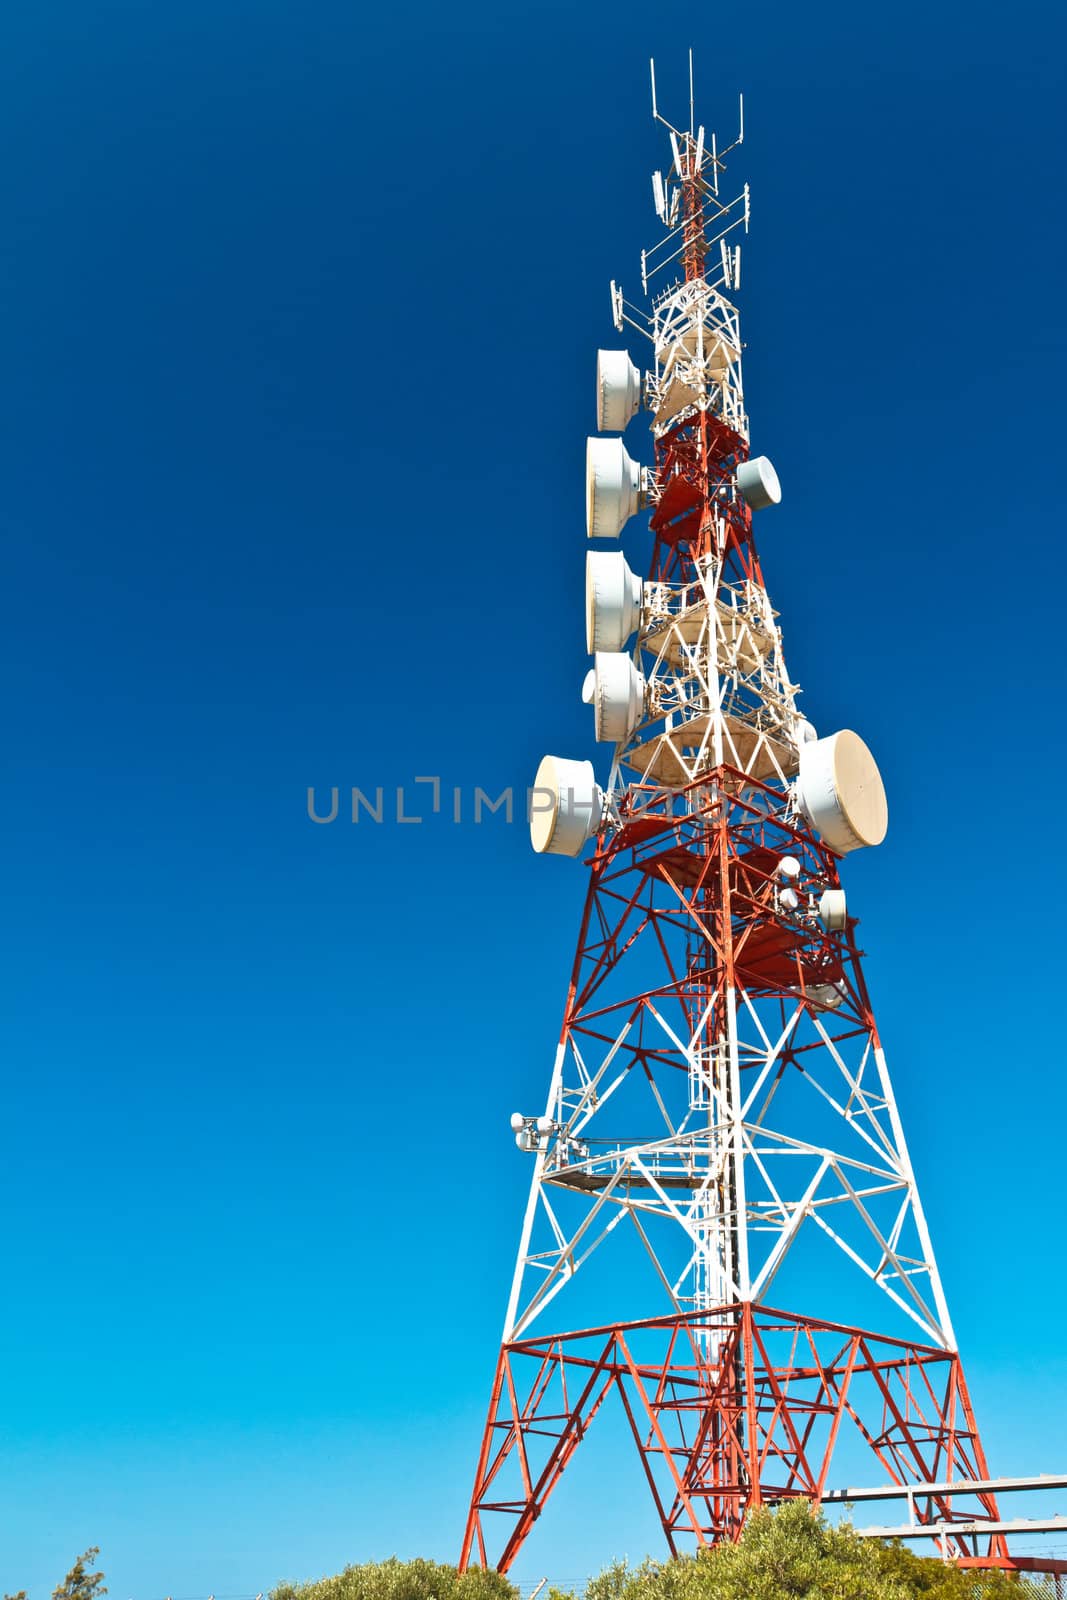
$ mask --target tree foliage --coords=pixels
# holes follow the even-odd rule
[[[660,1563],[649,1559],[634,1568],[619,1560],[588,1581],[580,1600],[1042,1600],[1050,1593],[1044,1584],[997,1572],[961,1571],[937,1558],[922,1557],[900,1544],[861,1539],[848,1522],[832,1525],[806,1501],[794,1499],[775,1511],[764,1509],[749,1517],[741,1541]],[[499,1572],[475,1570],[459,1576],[454,1567],[423,1560],[393,1560],[350,1566],[338,1576],[300,1585],[284,1584],[274,1590],[269,1600],[519,1600],[516,1588]],[[579,1600],[575,1593],[552,1588],[545,1600]]]
[[[92,1547],[79,1556],[61,1584],[54,1589],[52,1600],[99,1600],[108,1593],[103,1571],[92,1573],[87,1570],[94,1565],[99,1554],[99,1547]],[[2,1600],[28,1600],[26,1589],[13,1594],[5,1594]]]
[[[741,1541],[661,1564],[648,1561],[630,1572],[623,1563],[614,1565],[587,1586],[585,1600],[813,1600],[825,1596],[837,1600],[910,1600],[910,1592],[894,1575],[882,1571],[877,1547],[859,1538],[848,1525],[832,1527],[804,1501],[792,1501],[777,1512],[757,1511],[749,1518]]]
[[[421,1559],[401,1561],[394,1557],[382,1562],[348,1566],[338,1575],[303,1584],[282,1584],[273,1590],[269,1600],[518,1600],[518,1591],[503,1575],[495,1571],[472,1570],[460,1576],[454,1566]]]
[[[882,1570],[892,1575],[903,1585],[905,1593],[910,1597],[926,1597],[930,1600],[999,1600],[1003,1597],[1020,1600],[1043,1596],[1048,1592],[1040,1580],[1032,1583],[1008,1574],[994,1571],[983,1573],[961,1570],[936,1558],[921,1557],[897,1541],[877,1546]]]
[[[623,1562],[614,1563],[587,1584],[583,1600],[920,1600],[1002,1600],[1022,1600],[1045,1595],[1046,1589],[1001,1573],[964,1572],[935,1558],[920,1557],[898,1543],[887,1544],[861,1539],[847,1523],[832,1526],[805,1501],[795,1499],[774,1512],[764,1509],[750,1516],[739,1544],[722,1546],[661,1564],[648,1560],[632,1570]],[[577,1600],[576,1596],[552,1589],[548,1600]]]
[[[63,1581],[53,1591],[52,1600],[100,1600],[108,1592],[105,1583],[105,1574],[101,1571],[90,1573],[87,1569],[94,1566],[99,1553],[99,1547],[92,1547],[77,1558]]]

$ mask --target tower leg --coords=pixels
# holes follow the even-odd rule
[[[760,1505],[800,1497],[821,1503],[842,1432],[857,1434],[878,1461],[878,1475],[897,1485],[989,1476],[957,1353],[743,1303],[701,1312],[505,1344],[501,1349],[461,1555],[461,1571],[474,1564],[508,1571],[603,1401],[616,1388],[671,1552],[739,1538],[747,1513]],[[983,1494],[967,1506],[935,1495],[915,1503],[918,1520],[950,1523],[998,1515],[994,1497]],[[1002,1536],[949,1535],[949,1552],[974,1561],[1007,1556]]]
[[[483,1517],[502,1514],[507,1529],[503,1549],[495,1565],[500,1572],[507,1572],[587,1428],[616,1380],[613,1335],[607,1336],[598,1358],[584,1353],[565,1356],[558,1340],[505,1344],[501,1348],[459,1565],[462,1572],[472,1565],[488,1567]]]

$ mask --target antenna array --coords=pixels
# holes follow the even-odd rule
[[[843,857],[884,840],[889,817],[881,777],[867,745],[848,728],[821,737],[801,710],[756,548],[754,521],[782,501],[779,479],[767,456],[752,455],[742,380],[737,229],[749,227],[749,186],[727,201],[719,195],[727,157],[744,141],[743,101],[735,140],[723,148],[695,122],[691,54],[689,128],[677,128],[660,113],[652,65],[652,115],[667,133],[672,162],[652,177],[653,202],[665,236],[641,257],[648,310],[631,306],[611,283],[612,321],[651,342],[651,365],[642,373],[626,349],[598,352],[596,436],[587,441],[587,644],[593,660],[583,686],[597,741],[613,748],[605,786],[590,761],[545,756],[532,793],[531,839],[538,852],[577,857],[591,844],[590,880],[544,1112],[511,1116],[513,1135],[534,1166],[460,1564],[489,1564],[489,1528],[502,1533],[495,1565],[507,1571],[606,1398],[619,1396],[670,1548],[737,1538],[752,1507],[797,1495],[822,1500],[846,1433],[894,1486],[925,1486],[911,1503],[948,1552],[975,1565],[1011,1565],[973,1412],[840,874]],[[642,537],[645,514],[652,547],[644,577],[602,542]],[[653,463],[631,457],[622,436],[640,410],[649,414]],[[797,1296],[803,1311],[772,1310],[772,1298]]]

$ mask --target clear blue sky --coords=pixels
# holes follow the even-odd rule
[[[655,238],[648,173],[663,155],[647,116],[647,55],[680,106],[686,46],[696,47],[701,116],[728,131],[744,88],[754,214],[741,301],[754,446],[774,456],[787,496],[761,543],[792,666],[818,727],[857,726],[879,754],[891,796],[890,839],[846,868],[875,998],[990,1456],[1000,1472],[1067,1467],[1063,1276],[1063,707],[1063,17],[1038,4],[698,8],[592,4],[440,7],[43,1],[7,9],[0,31],[0,500],[4,730],[3,1354],[0,1363],[0,1585],[45,1596],[78,1549],[99,1542],[115,1599],[242,1594],[389,1552],[456,1555],[528,1175],[506,1119],[544,1094],[584,886],[581,867],[531,855],[522,825],[313,826],[304,815],[306,786],[525,785],[542,753],[594,754],[583,676],[581,469],[597,343],[612,344],[607,280],[638,289],[637,251]],[[605,1497],[603,1455],[575,1468],[521,1575],[579,1577],[613,1552],[659,1547],[636,1469]]]

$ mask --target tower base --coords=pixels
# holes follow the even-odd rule
[[[745,1302],[709,1310],[510,1342],[501,1347],[460,1562],[461,1571],[474,1564],[507,1572],[605,1399],[618,1392],[671,1553],[739,1537],[749,1510],[797,1496],[821,1503],[840,1436],[855,1429],[893,1485],[984,1479],[989,1475],[957,1353]],[[924,1522],[973,1522],[976,1516],[997,1517],[995,1497],[985,1493],[965,1504],[930,1496],[915,1499],[916,1518]],[[959,1534],[952,1552],[973,1565],[1011,1565],[1002,1535]]]

